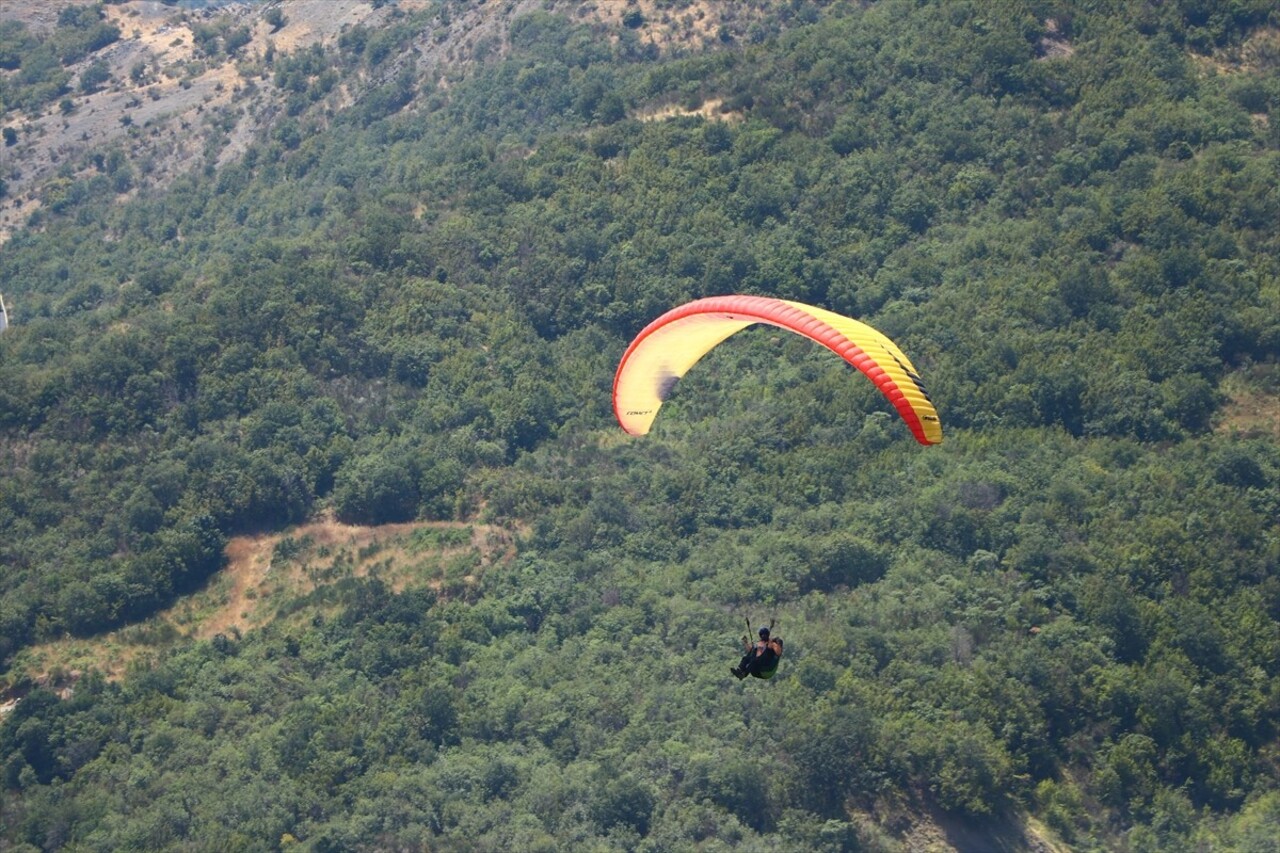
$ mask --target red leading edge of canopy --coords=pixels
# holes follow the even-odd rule
[[[668,311],[647,325],[630,344],[619,363],[613,386],[613,403],[617,413],[617,391],[619,379],[631,355],[649,335],[673,321],[700,314],[717,314],[771,324],[808,336],[830,349],[867,376],[893,405],[920,444],[930,444],[918,415],[893,379],[864,351],[833,327],[800,309],[776,298],[746,295],[731,295],[698,299]]]

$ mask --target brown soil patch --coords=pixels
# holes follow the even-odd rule
[[[432,587],[447,595],[467,589],[489,567],[507,565],[516,557],[516,531],[492,525],[458,522],[419,522],[363,527],[324,518],[283,532],[231,538],[226,549],[227,564],[206,586],[145,622],[88,639],[64,638],[20,651],[10,672],[37,680],[65,681],[66,673],[96,669],[113,681],[123,676],[132,664],[145,659],[156,648],[182,638],[199,639],[242,634],[296,612],[312,615],[317,607],[298,603],[320,587],[352,577],[377,577],[397,592],[413,587]]]
[[[516,556],[513,533],[500,527],[458,522],[416,522],[368,527],[344,524],[329,518],[279,533],[235,537],[227,544],[227,567],[220,573],[226,585],[225,602],[197,622],[191,634],[203,639],[236,631],[242,632],[269,622],[274,616],[274,608],[261,606],[274,593],[305,594],[328,582],[347,577],[378,576],[397,592],[417,583],[439,589],[443,584],[441,562],[471,554],[476,572],[495,563],[507,564]],[[460,580],[473,583],[475,573],[467,573]],[[432,532],[455,535],[423,536]]]
[[[1050,18],[1044,22],[1045,28],[1045,34],[1040,40],[1038,46],[1039,59],[1069,58],[1074,54],[1075,48],[1065,37],[1061,32],[1059,23],[1056,19]]]
[[[1232,373],[1224,377],[1219,389],[1228,400],[1214,419],[1214,428],[1216,433],[1246,437],[1267,436],[1280,437],[1280,365],[1263,363]]]
[[[1255,392],[1235,395],[1223,409],[1215,431],[1220,433],[1238,434],[1246,436],[1269,435],[1280,438],[1280,397],[1263,393]]]
[[[1008,814],[995,817],[980,826],[956,819],[937,810],[931,809],[913,813],[911,824],[898,840],[907,853],[962,853],[966,851],[981,851],[988,853],[1067,853],[1068,849],[1042,823],[1024,814]]]

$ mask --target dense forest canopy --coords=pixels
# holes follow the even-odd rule
[[[260,59],[253,67],[295,96],[242,157],[222,164],[213,145],[200,167],[164,187],[144,186],[124,145],[71,165],[0,253],[0,281],[13,324],[0,336],[0,680],[20,700],[0,722],[0,840],[17,849],[313,848],[898,850],[930,826],[949,842],[1091,850],[1264,849],[1280,831],[1280,366],[1280,19],[1270,2],[752,3],[753,22],[696,49],[661,49],[643,35],[658,18],[697,15],[695,2],[634,3],[608,33],[551,4],[515,18],[506,44],[448,79],[388,65],[459,3],[422,4],[375,30],[352,26],[334,44]],[[402,588],[352,573],[291,603],[265,628],[201,641],[172,630],[137,633],[148,652],[119,680],[91,670],[61,694],[32,680],[39,645],[142,624],[219,575],[228,541],[329,515],[346,523],[481,522],[519,531],[512,559]],[[863,318],[898,342],[922,373],[947,431],[942,446],[919,448],[868,382],[803,338],[750,329],[722,345],[682,381],[646,439],[623,437],[608,406],[613,371],[628,340],[680,300],[735,292],[775,295]],[[5,111],[35,109],[70,86],[64,66],[118,38],[88,6],[46,34],[0,24],[0,95]],[[728,676],[745,613],[778,619],[788,653],[774,681],[739,685]],[[330,98],[345,79],[370,82],[343,108]],[[314,560],[305,541],[280,559]]]

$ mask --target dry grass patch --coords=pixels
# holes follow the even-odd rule
[[[1215,431],[1222,434],[1233,434],[1245,436],[1269,435],[1280,439],[1280,392],[1241,374],[1234,374],[1223,381],[1222,390],[1228,397],[1228,401],[1221,411],[1215,423]],[[1272,375],[1280,372],[1272,369]],[[1272,376],[1273,381],[1280,376]]]
[[[226,547],[227,565],[201,589],[148,620],[92,638],[63,638],[20,651],[10,671],[43,683],[58,683],[73,673],[94,669],[115,681],[159,648],[182,639],[210,639],[218,635],[240,635],[279,619],[316,609],[305,598],[320,588],[353,577],[376,577],[398,592],[408,588],[431,587],[447,595],[464,593],[488,567],[510,564],[516,555],[515,531],[493,525],[457,522],[417,522],[364,527],[325,518],[284,532],[233,537]]]
[[[675,105],[668,105],[639,112],[636,117],[642,121],[664,120],[678,117],[701,116],[709,120],[719,120],[733,123],[744,119],[744,115],[740,112],[727,111],[723,109],[723,99],[711,99],[694,108],[685,108]]]

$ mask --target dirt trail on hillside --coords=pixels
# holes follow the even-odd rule
[[[226,565],[202,588],[144,622],[88,639],[66,638],[26,649],[13,669],[39,682],[64,679],[92,668],[114,681],[124,676],[131,663],[152,653],[157,647],[182,637],[201,640],[244,634],[278,619],[281,605],[287,607],[319,588],[348,577],[377,577],[396,593],[412,587],[443,588],[447,576],[463,588],[474,584],[480,574],[494,566],[507,566],[516,558],[516,530],[494,525],[462,522],[414,522],[360,527],[325,518],[280,532],[232,537],[225,548]]]
[[[414,582],[405,570],[415,557],[404,541],[420,531],[435,530],[471,531],[467,544],[446,549],[458,553],[471,549],[478,553],[481,566],[510,562],[516,554],[512,532],[495,526],[452,522],[415,522],[365,527],[325,519],[278,533],[234,537],[226,548],[227,563],[220,574],[229,585],[225,603],[208,616],[201,618],[193,636],[204,639],[234,631],[246,631],[270,621],[272,613],[261,613],[257,604],[269,585],[283,585],[296,594],[308,592],[325,582],[313,571],[316,563],[330,567],[345,555],[351,559],[350,575],[362,578],[379,569],[393,590],[400,591]],[[286,539],[300,544],[297,558],[276,561],[277,549]]]

